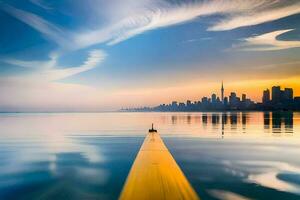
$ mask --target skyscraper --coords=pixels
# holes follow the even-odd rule
[[[187,106],[191,106],[192,105],[191,100],[187,100],[186,104]]]
[[[267,104],[266,103],[270,102],[270,91],[271,90],[267,89],[263,91],[263,95],[262,100],[263,104]]]
[[[216,102],[216,98],[217,100],[216,94],[212,94],[211,98],[212,102],[212,104],[215,104]]]
[[[275,103],[279,103],[281,100],[281,95],[282,97],[281,93],[281,89],[280,86],[273,86],[272,89],[272,102]]]
[[[293,99],[293,89],[291,88],[285,88],[284,93],[284,100],[287,101],[292,101]]]
[[[224,97],[223,103],[225,107],[226,106],[228,105],[228,97]]]
[[[242,101],[245,102],[246,100],[246,94],[242,94]]]
[[[221,93],[221,100],[224,105],[224,91],[223,82],[222,80]]]
[[[231,92],[231,93],[229,97],[229,102],[230,106],[234,106],[233,107],[237,106],[238,99],[236,93],[235,92]]]

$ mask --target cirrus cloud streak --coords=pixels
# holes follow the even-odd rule
[[[300,47],[300,41],[294,41],[278,40],[277,37],[286,33],[293,31],[293,29],[290,29],[286,30],[281,30],[275,31],[252,37],[244,39],[244,41],[243,42],[239,44],[234,46],[233,49],[247,51],[267,51],[280,50],[294,48]]]
[[[2,8],[6,12],[40,32],[47,38],[54,41],[63,48],[78,49],[87,47],[92,45],[104,43],[109,45],[113,45],[143,33],[160,28],[171,26],[188,22],[202,17],[214,15],[221,15],[223,20],[216,20],[207,28],[211,31],[219,31],[230,30],[242,27],[251,26],[260,24],[280,19],[289,16],[300,13],[300,3],[295,1],[271,0],[238,0],[234,1],[228,0],[194,1],[185,1],[171,2],[162,0],[152,1],[145,0],[138,3],[138,7],[132,0],[126,0],[126,3],[134,6],[127,6],[128,8],[125,15],[122,7],[117,5],[120,3],[124,4],[124,1],[121,2],[117,1],[105,2],[115,9],[111,12],[105,13],[105,18],[112,23],[97,26],[80,28],[81,31],[75,30],[65,30],[58,26],[37,15],[5,4]],[[95,7],[100,6],[97,1],[92,1]],[[97,16],[94,12],[90,14]]]

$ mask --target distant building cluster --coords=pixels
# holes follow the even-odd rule
[[[292,88],[285,88],[283,91],[280,86],[273,86],[272,88],[272,92],[271,94],[269,89],[264,90],[263,93],[262,102],[261,106],[265,109],[270,110],[276,109],[274,110],[299,110],[300,108],[300,97],[294,97]]]
[[[225,90],[222,81],[221,92],[221,97],[219,97],[215,94],[212,94],[211,97],[202,97],[202,99],[198,101],[193,101],[187,100],[186,103],[174,101],[169,104],[162,104],[158,106],[154,107],[145,107],[139,108],[121,109],[124,111],[160,111],[165,112],[202,111],[219,111],[242,110],[300,110],[300,97],[294,97],[293,90],[292,88],[286,88],[282,90],[280,86],[273,86],[271,90],[267,89],[263,91],[262,99],[262,103],[257,103],[253,101],[244,94],[239,98],[235,92],[230,93],[229,97],[224,96],[224,92]]]

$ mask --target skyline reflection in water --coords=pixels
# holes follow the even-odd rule
[[[202,113],[16,113],[0,113],[0,199],[117,199],[136,155],[151,124],[155,125],[175,159],[201,198],[210,200],[223,199],[300,199],[300,113],[282,112],[206,112]]]
[[[223,137],[226,132],[230,134],[233,133],[250,133],[254,132],[261,133],[271,133],[275,136],[280,134],[291,135],[294,133],[294,120],[296,123],[296,130],[299,130],[300,122],[300,114],[292,112],[218,112],[216,113],[213,112],[209,113],[191,113],[180,114],[176,113],[171,116],[171,120],[173,125],[185,125],[199,125],[206,130],[203,132],[208,132],[212,130],[219,134],[220,130]],[[164,119],[164,123],[166,123],[166,119]]]
[[[250,136],[254,134],[257,136],[266,136],[262,133],[269,133],[275,136],[282,135],[293,135],[298,136],[300,129],[300,112],[202,112],[195,113],[52,113],[0,114],[0,128],[2,131],[0,134],[1,139],[10,138],[21,138],[40,137],[46,135],[49,137],[61,137],[64,135],[97,135],[101,134],[106,135],[143,135],[153,122],[162,135],[175,135],[201,137],[218,137],[225,134],[227,136]],[[21,130],[26,130],[26,135]]]

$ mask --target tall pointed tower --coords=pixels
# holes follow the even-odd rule
[[[222,80],[221,93],[221,100],[223,104],[224,102],[224,91],[223,82]]]

